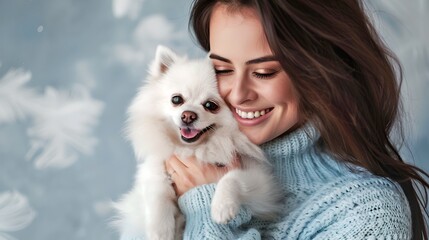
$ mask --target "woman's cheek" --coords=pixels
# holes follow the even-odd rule
[[[218,86],[219,92],[222,98],[226,98],[231,88],[231,78],[233,77],[227,76],[218,76],[217,79]]]

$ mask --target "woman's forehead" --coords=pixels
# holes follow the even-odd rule
[[[246,12],[240,11],[231,12],[226,7],[220,6],[216,6],[212,15],[210,23],[210,52],[231,60],[235,59],[239,59],[247,61],[253,59],[273,55],[267,41],[261,22],[256,14],[246,14]]]

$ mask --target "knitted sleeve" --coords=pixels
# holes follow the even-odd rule
[[[314,239],[318,240],[327,239],[396,239],[400,240],[405,239],[411,239],[412,235],[411,212],[405,195],[399,185],[387,179],[372,176],[367,178],[362,178],[347,182],[337,182],[338,185],[329,193],[317,196],[319,199],[317,206],[313,206],[315,214],[313,220],[307,222],[303,235],[307,235],[302,239]]]
[[[255,228],[245,229],[239,229],[242,225],[249,222],[251,218],[251,213],[247,208],[242,207],[237,216],[226,224],[218,224],[212,221],[211,216],[211,201],[215,188],[215,184],[210,184],[197,187],[190,190],[180,197],[178,203],[183,214],[185,215],[186,223],[183,239],[211,239],[215,240],[224,239],[250,239],[257,240],[261,239],[260,233]]]

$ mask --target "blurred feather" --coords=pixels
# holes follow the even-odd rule
[[[68,166],[76,161],[79,152],[85,154],[91,153],[97,141],[95,137],[91,136],[91,131],[97,123],[98,119],[104,105],[99,101],[92,99],[87,89],[82,87],[78,88],[74,91],[69,93],[59,91],[55,89],[48,87],[45,92],[42,103],[43,108],[39,111],[34,113],[34,125],[27,130],[31,140],[31,148],[27,155],[27,159],[34,158],[36,168],[45,168],[50,167],[63,168]]]
[[[8,232],[17,231],[22,229],[26,227],[32,222],[36,215],[35,211],[30,207],[28,203],[27,198],[18,192],[14,191],[10,192],[6,192],[0,193],[0,240],[7,240],[16,239],[11,236],[3,232]]]
[[[152,59],[154,56],[154,50],[158,44],[162,44],[167,46],[176,45],[175,49],[179,52],[185,52],[185,47],[188,36],[186,30],[177,27],[177,23],[171,20],[166,16],[161,14],[152,14],[141,19],[134,30],[131,43],[125,43],[117,44],[113,50],[113,54],[115,55],[115,59],[124,64],[132,73],[136,73],[140,76],[145,68],[140,67],[148,64],[148,59]]]
[[[136,19],[138,16],[142,7],[144,0],[114,0],[112,1],[112,5],[113,15],[117,18],[122,18],[126,16],[127,16],[131,19]]]
[[[22,69],[10,69],[0,80],[0,124],[3,123],[13,122],[14,121],[23,119],[31,110],[34,104],[38,100],[37,96],[33,90],[24,85],[31,80],[31,73]]]
[[[90,135],[91,129],[96,125],[103,106],[101,102],[91,98],[87,87],[76,87],[75,91],[70,93],[61,92],[50,87],[47,88],[44,96],[40,96],[32,89],[24,85],[31,80],[31,73],[22,69],[11,69],[0,80],[0,123],[9,123],[29,117],[35,125],[28,129],[28,134],[31,139],[31,148],[27,154],[28,159],[36,157],[34,161],[37,168],[55,167],[60,168],[66,167],[76,161],[78,152],[85,154],[90,154],[96,143],[96,139]]]

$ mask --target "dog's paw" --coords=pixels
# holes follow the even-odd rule
[[[211,209],[212,219],[217,223],[221,224],[225,224],[236,216],[240,208],[240,203],[236,200],[230,197],[228,197],[220,196],[223,194],[215,194],[215,195],[212,202]]]

